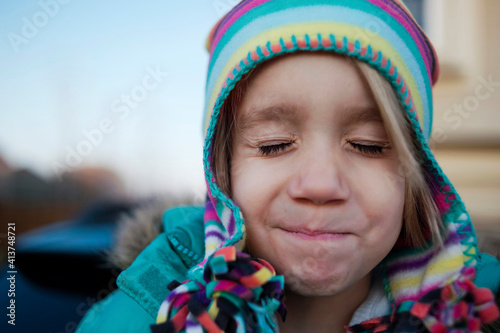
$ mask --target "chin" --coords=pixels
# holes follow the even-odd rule
[[[314,264],[308,265],[303,265],[285,264],[286,267],[278,267],[282,265],[277,265],[276,269],[278,274],[284,275],[286,288],[287,289],[297,294],[305,296],[331,296],[339,293],[346,289],[351,285],[348,273],[340,271],[338,267],[331,267],[330,265],[314,266]]]
[[[305,276],[299,277],[295,276],[285,275],[285,288],[290,291],[294,293],[299,295],[311,297],[318,296],[332,296],[337,294],[348,288],[341,283],[337,283],[329,279],[322,278],[316,277]]]

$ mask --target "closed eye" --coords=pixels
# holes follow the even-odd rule
[[[377,156],[382,155],[387,147],[383,145],[369,144],[362,144],[354,142],[349,142],[349,144],[353,149],[362,153],[363,154],[373,156]]]
[[[285,142],[283,143],[267,145],[263,145],[259,147],[259,151],[262,155],[267,156],[277,154],[284,151],[293,144],[291,143],[293,142]]]

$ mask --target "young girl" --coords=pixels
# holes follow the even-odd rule
[[[241,2],[214,26],[207,42],[210,56],[207,85],[204,163],[209,197],[204,208],[178,206],[163,215],[163,231],[118,278],[119,290],[89,310],[78,332],[114,331],[193,332],[209,331],[354,332],[463,332],[498,331],[499,310],[493,299],[500,289],[500,264],[493,257],[478,252],[475,234],[464,204],[436,162],[428,146],[432,120],[432,86],[438,78],[438,63],[432,45],[400,0],[256,0]]]

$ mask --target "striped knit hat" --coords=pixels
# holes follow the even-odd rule
[[[382,264],[386,292],[393,309],[404,307],[408,308],[428,292],[457,279],[466,268],[475,266],[478,255],[475,234],[468,214],[455,190],[436,162],[427,144],[432,128],[432,86],[437,80],[439,69],[436,54],[430,42],[401,0],[243,0],[218,21],[210,33],[206,45],[210,55],[206,88],[204,127],[206,134],[204,150],[204,165],[209,199],[206,204],[205,219],[205,260],[189,271],[189,279],[204,284],[203,272],[217,253],[225,248],[237,245],[242,240],[245,230],[244,221],[240,208],[218,188],[210,163],[214,133],[222,105],[230,92],[241,77],[262,62],[287,53],[322,50],[350,56],[368,64],[377,70],[389,81],[399,97],[425,154],[426,164],[434,178],[431,186],[436,204],[442,213],[446,231],[444,235],[445,248],[435,254],[433,248],[422,249],[404,248],[389,255]]]
[[[390,0],[299,1],[295,0],[283,1],[259,0],[261,1],[242,1],[218,22],[211,31],[206,46],[210,54],[206,92],[204,126],[205,131],[210,125],[210,119],[213,113],[217,113],[227,94],[242,75],[261,62],[281,54],[294,52],[300,50],[325,50],[349,55],[366,62],[378,69],[398,90],[402,100],[410,112],[417,112],[425,137],[429,138],[432,124],[432,98],[431,87],[437,80],[439,69],[436,54],[431,44],[402,1]]]

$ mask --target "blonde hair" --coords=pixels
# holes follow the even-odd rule
[[[399,161],[398,175],[389,175],[388,181],[405,181],[404,220],[402,236],[416,247],[423,247],[427,245],[427,240],[431,238],[434,246],[442,246],[441,230],[442,226],[441,215],[432,195],[430,185],[433,179],[425,166],[424,154],[410,122],[394,90],[388,81],[376,70],[367,64],[349,57],[345,56],[359,71],[366,82],[373,95],[381,114],[387,134],[397,153]],[[244,75],[227,97],[221,109],[214,136],[211,165],[219,188],[229,197],[231,197],[230,170],[232,144],[234,133],[234,129],[238,108],[249,85],[261,65]]]
[[[422,247],[426,245],[426,240],[430,236],[435,246],[441,246],[443,242],[441,237],[442,221],[440,212],[433,198],[430,186],[432,178],[425,166],[425,156],[406,113],[395,91],[390,84],[379,72],[363,62],[352,60],[353,64],[357,67],[367,83],[379,108],[385,129],[397,153],[400,168],[398,168],[400,180],[405,181],[404,225],[403,234],[408,239],[417,247]]]
[[[232,145],[237,112],[238,108],[249,85],[251,80],[262,66],[262,65],[252,69],[243,76],[229,94],[221,107],[218,119],[213,136],[212,153],[212,158],[210,162],[212,166],[214,176],[218,186],[227,196],[231,198],[230,169],[230,164],[232,156]]]

